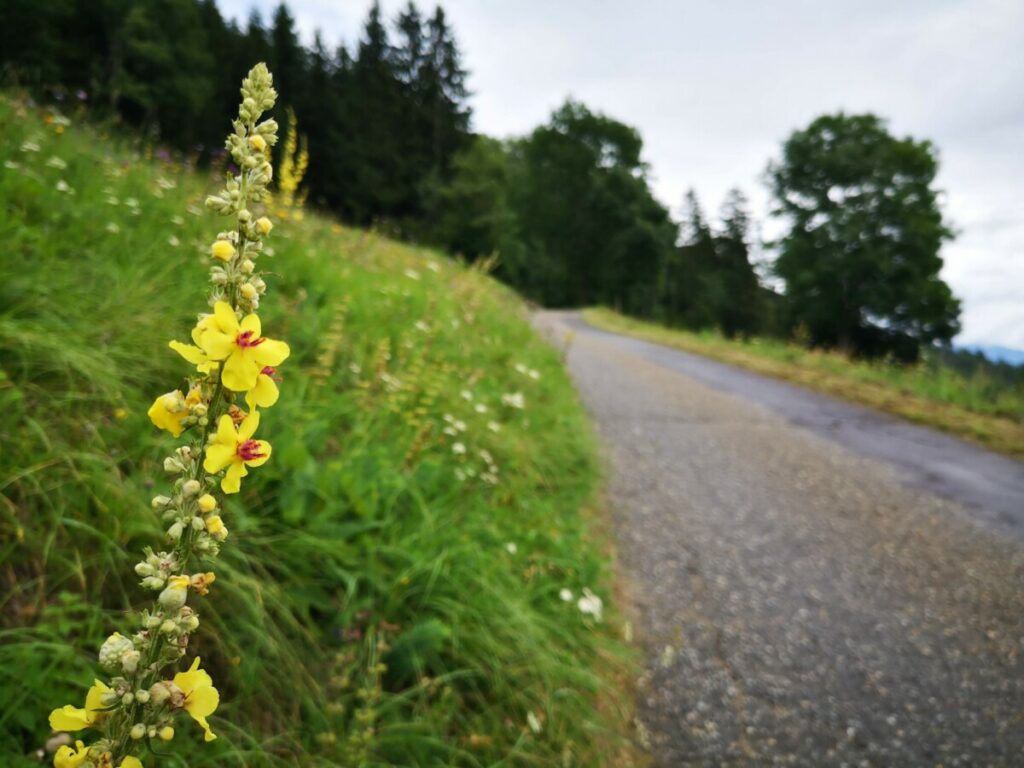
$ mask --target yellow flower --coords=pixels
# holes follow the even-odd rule
[[[262,236],[268,235],[272,229],[273,225],[270,219],[264,216],[257,219],[256,224],[257,229]]]
[[[252,148],[258,152],[263,152],[266,150],[267,144],[265,140],[262,136],[257,134],[250,137],[249,139],[249,143]]]
[[[259,424],[259,414],[255,411],[245,418],[237,430],[230,416],[226,415],[221,416],[216,435],[207,449],[203,469],[212,474],[228,468],[220,486],[225,493],[237,493],[240,489],[240,479],[248,474],[247,466],[256,467],[265,463],[271,455],[271,446],[267,441],[251,439]]]
[[[208,373],[217,367],[218,363],[210,360],[200,345],[202,334],[209,328],[217,324],[213,315],[204,315],[190,333],[195,346],[173,340],[167,345],[189,362],[195,365],[200,373]]]
[[[190,580],[191,587],[200,595],[205,596],[208,594],[210,585],[216,580],[216,575],[212,572],[193,574]]]
[[[204,494],[198,498],[198,506],[203,513],[209,513],[216,509],[217,505],[216,499],[211,494]]]
[[[206,530],[213,538],[220,541],[227,539],[228,531],[222,519],[219,515],[212,515],[205,520]]]
[[[147,412],[153,424],[159,428],[169,431],[175,437],[179,437],[184,430],[182,422],[188,415],[188,410],[185,404],[185,397],[178,389],[158,396]]]
[[[193,387],[186,397],[178,390],[159,396],[147,412],[151,420],[157,427],[171,432],[174,437],[179,437],[184,430],[182,422],[189,414],[189,409],[202,401],[201,392],[198,387]]]
[[[272,406],[278,401],[279,391],[275,379],[276,369],[270,366],[265,366],[258,375],[255,386],[246,393],[245,400],[250,409],[258,407],[267,408]]]
[[[235,249],[231,242],[224,240],[217,240],[211,247],[211,253],[212,257],[225,262],[230,261],[235,253]]]
[[[78,768],[88,757],[89,747],[85,746],[81,740],[76,741],[75,748],[65,745],[59,748],[54,757],[53,768]]]
[[[142,762],[137,758],[133,756],[126,756],[122,761],[119,768],[143,768]]]
[[[92,726],[104,715],[103,695],[111,689],[99,680],[95,680],[93,686],[88,690],[84,708],[77,708],[70,705],[52,711],[49,717],[50,727],[55,731],[76,731]]]
[[[213,687],[212,680],[207,672],[199,668],[200,658],[196,657],[188,671],[176,674],[173,680],[174,684],[185,694],[184,708],[189,714],[205,731],[204,740],[208,742],[217,738],[208,725],[206,718],[215,711],[219,703],[219,692]]]
[[[225,386],[237,392],[246,392],[256,386],[259,374],[266,366],[277,366],[289,356],[290,350],[286,343],[261,336],[261,325],[259,317],[254,314],[248,315],[239,323],[231,306],[225,302],[217,302],[214,308],[213,322],[200,335],[200,346],[210,360],[223,361],[222,381]]]

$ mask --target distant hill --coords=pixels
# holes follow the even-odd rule
[[[990,362],[1003,363],[1015,366],[1020,366],[1024,365],[1024,350],[1020,350],[996,345],[965,345],[961,346],[957,346],[956,349],[984,355]]]

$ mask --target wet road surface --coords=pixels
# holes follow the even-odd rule
[[[619,543],[619,560],[638,611],[638,636],[646,651],[647,669],[640,687],[640,719],[658,766],[1021,766],[1024,758],[1024,466],[921,428],[785,384],[663,347],[591,329],[574,313],[541,313],[536,321],[561,345],[571,331],[568,365],[603,438],[610,467],[609,504]]]

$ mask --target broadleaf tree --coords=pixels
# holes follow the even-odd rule
[[[838,347],[860,355],[889,354],[908,361],[917,357],[921,344],[949,341],[959,330],[959,303],[941,277],[941,246],[954,235],[942,216],[935,181],[939,161],[931,142],[893,136],[880,118],[871,114],[848,115],[841,113],[817,118],[807,128],[794,132],[784,144],[781,159],[769,165],[768,182],[776,203],[774,214],[788,221],[790,230],[777,242],[776,274],[785,281],[787,302],[792,322],[805,327],[813,344]]]

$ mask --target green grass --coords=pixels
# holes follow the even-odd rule
[[[222,705],[211,722],[222,738],[206,746],[183,720],[173,747],[192,767],[285,765],[526,766],[629,765],[633,757],[623,736],[630,714],[622,683],[631,672],[614,610],[596,625],[558,594],[590,588],[610,603],[609,554],[593,506],[599,478],[593,435],[556,352],[533,334],[523,302],[482,273],[432,253],[309,216],[274,228],[263,328],[292,345],[278,405],[267,413],[260,432],[274,444],[274,456],[225,507],[231,535],[218,566],[218,583],[198,607],[204,623],[194,645],[222,691]],[[161,529],[147,502],[166,483],[160,464],[169,444],[144,415],[154,396],[180,384],[187,367],[166,345],[170,338],[184,339],[203,303],[208,241],[224,225],[201,207],[215,180],[148,157],[146,148],[106,139],[98,129],[49,123],[9,96],[0,105],[0,394],[0,752],[5,766],[38,765],[29,755],[47,741],[49,709],[80,699],[96,672],[97,644],[146,598],[130,569],[144,544],[159,544]],[[512,393],[523,394],[523,410],[502,403]],[[490,456],[498,482],[484,481]]]
[[[1000,385],[983,376],[968,377],[934,362],[926,361],[914,366],[902,366],[890,363],[853,360],[839,353],[808,349],[795,344],[772,339],[730,340],[713,331],[693,332],[669,328],[623,316],[604,307],[584,311],[584,318],[596,327],[675,347],[792,382],[937,428],[1013,457],[1024,458],[1024,390]]]

